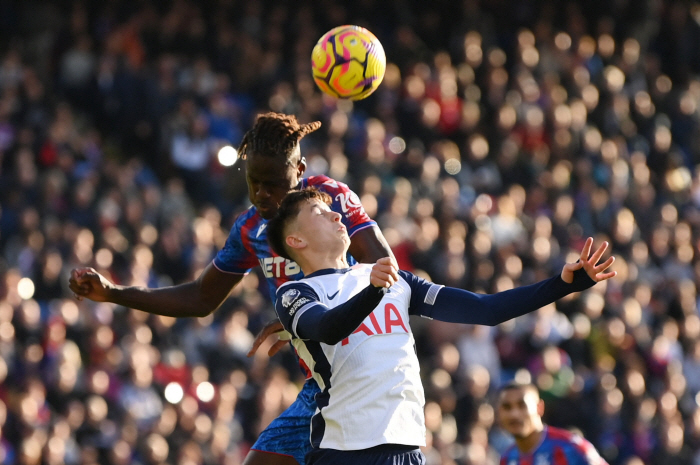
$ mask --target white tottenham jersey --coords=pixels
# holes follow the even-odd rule
[[[277,292],[277,312],[286,329],[293,334],[293,344],[301,358],[310,369],[321,390],[316,398],[318,407],[312,421],[311,440],[313,447],[343,450],[359,450],[383,444],[425,445],[424,394],[419,373],[420,369],[409,324],[409,309],[412,293],[419,291],[422,301],[434,300],[441,287],[421,280],[420,290],[402,276],[384,296],[377,307],[351,335],[335,345],[299,339],[297,329],[300,317],[312,306],[320,304],[332,308],[347,301],[370,284],[371,265],[361,264],[345,270],[323,270],[299,281],[286,283]]]

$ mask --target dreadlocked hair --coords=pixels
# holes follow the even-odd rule
[[[321,122],[317,121],[300,125],[294,115],[288,115],[280,113],[269,112],[259,116],[253,128],[246,132],[239,147],[238,153],[245,160],[248,154],[253,154],[273,157],[283,155],[289,161],[299,141],[308,134],[320,128]]]

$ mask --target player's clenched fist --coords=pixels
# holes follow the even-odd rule
[[[388,288],[398,281],[399,277],[398,272],[398,266],[395,260],[391,257],[385,257],[378,260],[373,267],[370,276],[370,281],[373,286],[381,288]]]
[[[99,302],[103,302],[108,301],[108,294],[110,290],[114,288],[114,284],[100,274],[94,268],[77,268],[72,270],[69,280],[69,287],[79,301],[85,298]]]

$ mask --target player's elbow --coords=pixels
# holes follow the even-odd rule
[[[201,303],[196,305],[192,308],[189,316],[199,318],[203,318],[208,316],[215,311],[219,307],[209,304],[205,303]]]
[[[341,336],[335,335],[331,336],[327,335],[325,335],[321,338],[320,342],[321,342],[328,345],[335,345],[341,342],[346,336]]]
[[[489,306],[484,316],[484,320],[482,324],[488,326],[492,327],[496,326],[501,323],[505,322],[508,318],[504,318],[500,313],[497,308],[493,306]]]

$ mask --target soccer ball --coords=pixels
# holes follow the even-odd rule
[[[364,28],[352,25],[344,25],[332,29],[322,36],[313,49],[311,58],[313,78],[319,88],[325,93],[336,98],[356,100],[364,99],[376,90],[383,79],[386,67],[386,59],[384,50],[380,42],[371,32]]]

